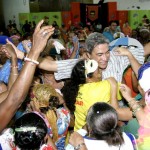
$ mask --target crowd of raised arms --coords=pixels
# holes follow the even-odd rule
[[[26,21],[19,32],[15,25],[10,21],[6,31],[0,33],[0,39],[0,150],[96,150],[150,150],[150,143],[150,70],[150,28],[143,17],[143,24],[136,29],[132,29],[126,21],[123,27],[119,27],[118,21],[111,21],[107,27],[103,27],[98,23],[84,25],[82,24],[66,26],[63,23],[60,28],[55,20],[51,26],[45,18],[36,24]],[[136,125],[136,132],[133,131]],[[127,126],[129,130],[126,130]]]

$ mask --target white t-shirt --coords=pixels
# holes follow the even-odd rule
[[[99,149],[104,150],[134,150],[132,143],[128,136],[123,132],[123,134],[124,144],[123,144],[120,146],[110,146],[103,140],[96,140],[85,138],[84,137],[84,141],[88,150],[101,150]]]

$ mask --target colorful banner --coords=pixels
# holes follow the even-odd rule
[[[87,15],[88,19],[91,19],[89,20],[94,21],[98,19],[98,6],[94,6],[90,5],[92,6],[87,6],[87,11],[88,11]]]

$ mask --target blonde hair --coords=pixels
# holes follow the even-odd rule
[[[38,84],[33,87],[32,92],[34,96],[34,97],[30,98],[34,101],[35,101],[36,108],[38,107],[39,109],[43,109],[47,110],[43,112],[45,115],[52,129],[53,137],[53,142],[56,142],[58,138],[57,120],[57,115],[55,111],[58,104],[59,103],[57,97],[58,99],[57,93],[53,87],[51,85],[47,84]],[[39,103],[36,103],[37,102]]]

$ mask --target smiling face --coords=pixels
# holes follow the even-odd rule
[[[105,69],[107,67],[110,56],[110,54],[109,47],[107,43],[103,44],[100,44],[95,47],[91,53],[90,57],[98,62],[99,69]]]

